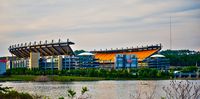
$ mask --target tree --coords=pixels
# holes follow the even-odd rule
[[[188,67],[182,67],[184,68],[180,71],[187,73],[190,72],[195,72],[199,69],[195,66],[186,66]]]
[[[170,59],[170,65],[173,66],[193,66],[197,65],[200,66],[200,52],[193,51],[187,50],[167,50],[159,52],[165,56]]]
[[[170,82],[170,86],[166,87],[163,87],[163,89],[166,95],[166,99],[199,99],[200,97],[200,85],[199,85],[196,83],[189,82],[188,80],[184,81],[177,81],[173,80]]]

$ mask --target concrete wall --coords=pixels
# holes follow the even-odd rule
[[[58,56],[58,70],[62,70],[62,56]]]
[[[29,67],[30,69],[35,68],[39,68],[39,63],[40,53],[38,52],[39,53],[31,52],[30,54]]]

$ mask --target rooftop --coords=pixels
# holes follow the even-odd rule
[[[30,56],[30,52],[39,52],[40,54],[40,56],[47,56],[64,55],[74,55],[73,51],[70,46],[71,45],[76,43],[71,42],[68,38],[67,41],[63,42],[59,39],[58,42],[54,42],[54,40],[51,41],[53,42],[47,42],[47,39],[44,44],[43,42],[42,44],[41,40],[39,43],[34,42],[34,43],[29,42],[31,43],[27,44],[28,43],[11,45],[9,48],[10,53],[11,53],[20,58],[26,58]]]

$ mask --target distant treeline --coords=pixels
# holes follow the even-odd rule
[[[187,50],[164,50],[166,51],[161,51],[160,54],[165,55],[167,59],[168,57],[170,60],[170,65],[173,66],[197,66],[195,65],[200,66],[200,52]]]
[[[72,76],[89,77],[95,77],[112,78],[168,78],[173,75],[168,72],[163,71],[151,68],[147,68],[133,69],[122,69],[118,70],[112,69],[114,70],[97,69],[80,69],[62,70],[46,70],[34,69],[20,68],[14,68],[16,69],[8,70],[7,69],[6,75],[51,75],[68,76]]]
[[[62,70],[43,70],[36,68],[37,69],[19,68],[8,69],[5,75],[9,76],[10,75],[33,75],[37,76],[44,75],[49,75],[66,76],[85,77],[93,77],[109,79],[166,79],[173,78],[174,76],[174,71],[179,71],[183,73],[196,73],[198,69],[196,66],[184,66],[186,67],[178,68],[171,68],[167,71],[163,70],[159,70],[154,68],[141,68],[123,69],[114,69],[110,70],[97,68],[87,68],[89,69],[84,68],[80,69]]]

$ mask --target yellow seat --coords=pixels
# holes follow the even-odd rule
[[[158,49],[154,49],[152,50],[148,50],[133,52],[122,52],[108,53],[95,53],[95,57],[97,60],[98,58],[100,62],[105,61],[109,61],[114,62],[115,60],[115,55],[118,54],[135,54],[139,61],[141,61],[145,59],[158,51],[160,51]]]

